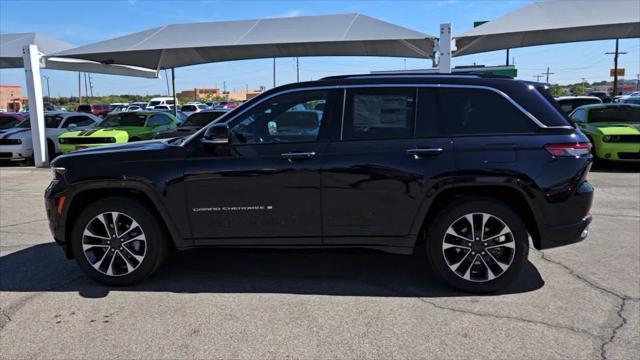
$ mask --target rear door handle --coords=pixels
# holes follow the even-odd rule
[[[414,148],[412,149],[408,149],[407,148],[406,153],[415,157],[416,159],[425,156],[433,156],[441,154],[444,150],[441,148]]]
[[[290,160],[297,160],[310,159],[316,156],[316,152],[288,152],[286,153],[281,154],[282,158]]]

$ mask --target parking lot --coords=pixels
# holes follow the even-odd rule
[[[0,358],[25,358],[431,358],[570,359],[638,359],[640,351],[640,173],[623,169],[596,169],[588,178],[597,189],[593,211],[594,219],[587,242],[542,252],[531,250],[530,261],[518,283],[497,295],[471,296],[450,290],[430,276],[421,252],[409,257],[362,251],[310,251],[200,250],[174,255],[153,278],[140,285],[124,288],[107,288],[87,279],[73,261],[66,261],[61,250],[52,242],[45,216],[42,194],[50,178],[49,170],[3,166],[0,170]]]

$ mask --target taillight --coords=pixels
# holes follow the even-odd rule
[[[592,146],[591,143],[570,143],[568,144],[549,144],[545,145],[545,149],[553,156],[566,157],[576,157],[584,155],[589,154]]]

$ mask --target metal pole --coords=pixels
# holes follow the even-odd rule
[[[275,89],[276,85],[276,60],[277,59],[273,58],[273,86]]]
[[[89,97],[89,95],[87,81],[87,74],[85,71],[84,76],[84,80],[85,92],[85,96],[86,96],[88,100],[89,98],[88,103],[92,102],[91,101]]]
[[[509,50],[511,49],[506,49],[506,66],[509,66]]]
[[[167,71],[168,70],[164,69],[165,77],[166,82],[167,94],[170,94],[171,92],[169,84],[169,80]]]
[[[23,59],[26,81],[29,106],[29,112],[32,136],[33,154],[36,167],[48,167],[48,162],[47,143],[46,139],[44,117],[44,108],[42,96],[42,86],[40,72],[40,64],[41,56],[36,45],[27,45],[23,47]]]
[[[51,97],[50,93],[49,78],[49,77],[50,76],[43,75],[42,77],[46,79],[47,83],[47,95],[49,102]]]
[[[177,108],[178,104],[176,95],[175,84],[175,69],[173,68],[171,69],[172,81],[172,87],[173,93],[174,105],[173,112],[174,116],[177,116]]]
[[[299,82],[299,59],[300,58],[296,57],[296,70],[297,78],[297,82]]]
[[[451,54],[452,44],[451,23],[445,23],[440,25],[440,36],[438,44],[439,48],[439,62],[438,67],[440,73],[451,73]]]
[[[612,96],[616,97],[617,93],[618,75],[618,63],[619,43],[619,39],[615,39],[615,45],[614,66],[614,77],[613,88],[613,92]]]
[[[78,102],[80,106],[82,104],[82,100],[81,83],[81,74],[82,73],[78,72],[78,95],[79,93]]]

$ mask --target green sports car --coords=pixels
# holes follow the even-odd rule
[[[147,111],[141,111],[139,112],[125,112],[110,114],[95,127],[82,131],[71,131],[61,134],[58,138],[60,150],[64,153],[85,148],[130,142],[131,141],[150,140],[158,133],[175,129],[180,122],[171,114],[163,112]]]
[[[593,152],[595,157],[600,159],[620,161],[640,162],[640,106],[631,104],[595,104],[577,107],[569,116],[576,126],[581,129],[584,134],[588,136],[593,146]]]

